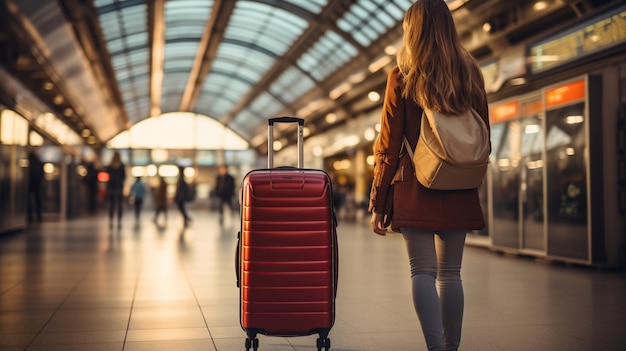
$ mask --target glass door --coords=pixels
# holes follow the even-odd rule
[[[546,122],[545,126],[546,134],[545,146],[546,150],[546,170],[548,255],[587,260],[589,256],[589,250],[587,169],[586,154],[587,153],[585,79],[565,84],[546,90],[545,94],[546,102]]]
[[[544,165],[543,154],[543,104],[540,96],[521,104],[521,112],[522,116],[520,129],[522,134],[521,139],[521,145],[520,176],[521,180],[520,197],[520,229],[522,238],[521,248],[525,249],[545,251],[544,210],[544,184],[543,169]]]
[[[491,128],[492,152],[490,158],[491,188],[491,224],[490,229],[493,247],[519,249],[519,216],[520,210],[519,206],[520,194],[520,134],[519,105],[517,101],[512,101],[503,104],[495,103],[490,113],[492,121]]]

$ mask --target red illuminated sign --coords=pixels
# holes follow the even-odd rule
[[[99,172],[97,175],[97,179],[100,183],[101,182],[105,183],[109,181],[110,177],[109,173],[102,171],[104,172]]]
[[[546,107],[554,107],[569,103],[575,102],[579,100],[583,100],[585,97],[585,80],[583,79],[561,86],[557,87],[547,90],[545,94],[546,102]]]
[[[519,113],[519,105],[518,101],[513,101],[495,106],[490,110],[490,117],[491,121],[495,123],[507,120],[518,117]]]
[[[526,103],[522,105],[521,112],[523,116],[527,117],[536,115],[542,112],[543,108],[543,104],[541,100],[537,100],[537,101]]]

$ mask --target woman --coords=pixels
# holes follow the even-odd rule
[[[114,214],[117,213],[118,229],[121,228],[122,210],[123,212],[123,189],[126,175],[125,170],[125,165],[122,163],[119,151],[115,151],[110,164],[106,168],[106,170],[109,175],[109,180],[107,184],[107,195],[109,202],[109,218],[110,220],[109,225],[112,230],[114,223]]]
[[[371,225],[375,234],[386,235],[386,226],[384,212],[387,201],[393,201],[394,210],[391,229],[402,233],[408,252],[411,270],[413,301],[429,350],[457,350],[460,342],[464,302],[460,271],[466,231],[483,228],[485,224],[480,206],[477,189],[444,191],[428,189],[419,184],[415,176],[412,161],[402,147],[404,135],[414,150],[419,134],[423,107],[451,114],[458,114],[471,107],[477,111],[488,126],[488,108],[483,78],[479,66],[461,44],[451,13],[443,0],[418,0],[405,12],[403,45],[398,54],[396,67],[389,73],[381,121],[381,132],[374,146],[375,168],[369,208],[372,213]],[[393,193],[389,191],[393,179],[394,185]],[[436,288],[436,281],[439,285],[439,295]]]

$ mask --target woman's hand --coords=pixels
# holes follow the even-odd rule
[[[371,221],[372,229],[374,233],[382,236],[385,236],[387,231],[386,227],[384,227],[384,215],[379,213],[378,213],[373,212],[372,215]]]

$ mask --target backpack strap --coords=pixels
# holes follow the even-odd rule
[[[403,136],[403,145],[406,149],[409,155],[411,160],[413,160],[414,153],[406,137],[407,136]]]

